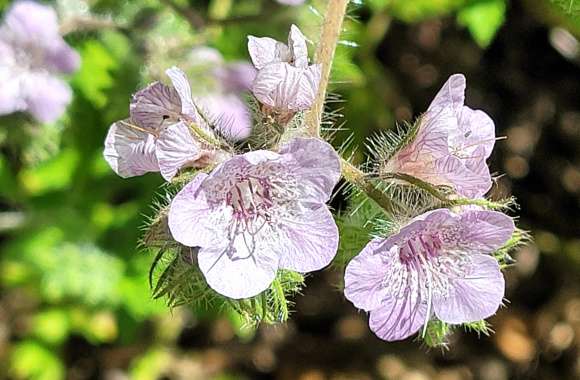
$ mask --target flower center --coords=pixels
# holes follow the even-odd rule
[[[426,260],[430,260],[440,255],[440,250],[442,246],[442,242],[440,238],[437,234],[419,234],[407,240],[406,244],[402,246],[399,252],[400,261],[407,265],[411,265],[422,262]]]
[[[269,181],[265,178],[261,178],[250,175],[244,175],[239,177],[234,185],[226,195],[226,204],[232,207],[234,219],[241,221],[249,221],[261,217],[269,221],[269,211],[273,204],[272,196],[270,191],[271,187]]]

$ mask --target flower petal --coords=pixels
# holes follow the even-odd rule
[[[245,233],[236,235],[231,244],[218,244],[200,249],[198,256],[198,262],[201,270],[204,275],[209,286],[220,294],[233,299],[240,299],[255,296],[268,288],[274,279],[277,273],[279,257],[270,247],[274,242],[271,233],[268,237],[268,232],[266,228],[256,236]]]
[[[175,240],[184,245],[192,247],[210,247],[219,245],[222,246],[225,239],[226,231],[225,227],[229,222],[231,218],[231,211],[224,207],[214,208],[207,202],[207,194],[201,186],[208,177],[206,173],[200,173],[175,196],[171,204],[168,216],[168,224],[172,235]]]
[[[434,167],[429,177],[425,180],[437,185],[447,185],[453,187],[457,193],[469,198],[474,198],[481,197],[490,190],[492,184],[491,177],[488,168],[484,161],[480,163],[480,167],[476,168],[477,172],[471,170],[465,165],[470,161],[450,155],[449,156],[439,159],[434,162]]]
[[[345,297],[350,301],[358,308],[367,311],[379,308],[384,297],[387,295],[383,283],[386,271],[384,260],[378,251],[385,239],[375,238],[365,246],[363,250],[355,257],[350,261],[346,268],[344,279],[345,283],[344,290]]]
[[[312,105],[318,91],[321,73],[321,65],[312,65],[306,68],[298,68],[286,63],[274,63],[267,66],[259,71],[254,82],[253,89],[253,93],[260,102],[274,108],[282,110],[297,111],[309,109]]]
[[[14,72],[19,69],[15,68],[15,53],[9,45],[4,43],[0,39],[0,83],[2,83],[2,89],[0,92],[0,115],[9,114],[18,111],[26,110],[26,103],[21,92],[21,82],[22,76]]]
[[[308,51],[305,36],[296,25],[292,24],[290,30],[288,38],[288,43],[293,61],[294,67],[305,68],[308,66]]]
[[[370,311],[369,325],[372,331],[380,338],[387,341],[393,341],[402,340],[416,333],[425,323],[427,314],[427,305],[425,297],[421,297],[420,288],[414,276],[406,286],[396,293],[383,299],[381,306]]]
[[[449,155],[448,136],[447,130],[457,128],[457,122],[449,108],[444,108],[434,111],[428,112],[423,115],[420,121],[420,127],[415,138],[411,143],[404,147],[386,162],[382,170],[387,173],[402,173],[410,175],[428,182],[433,175],[435,160]]]
[[[466,85],[466,80],[463,74],[455,74],[450,76],[435,97],[428,108],[428,111],[430,111],[448,107],[452,109],[456,118],[460,117],[464,103],[464,97]]]
[[[461,214],[460,225],[462,227],[461,238],[462,245],[471,252],[482,253],[491,253],[504,245],[511,237],[515,228],[514,220],[501,212],[485,210],[469,210]]]
[[[47,74],[27,74],[22,77],[21,87],[22,94],[26,102],[28,111],[40,122],[52,122],[58,119],[64,112],[72,98],[72,92],[69,86],[63,81]]]
[[[201,156],[201,148],[199,143],[192,136],[187,126],[183,121],[169,126],[160,132],[159,137],[156,142],[156,154],[159,164],[160,171],[163,177],[166,181],[170,181],[175,176],[179,169],[196,160]]]
[[[284,220],[279,227],[282,231],[276,246],[271,249],[279,253],[280,259],[280,268],[287,269],[303,273],[319,270],[325,267],[330,263],[337,253],[339,237],[338,234],[338,229],[331,213],[325,205],[321,205],[316,209],[312,210],[308,210],[298,218]]]
[[[16,2],[7,10],[4,23],[13,38],[22,43],[35,40],[40,41],[50,39],[58,35],[58,21],[56,11],[51,7],[43,5],[34,1],[21,0]]]
[[[263,150],[259,150],[255,151],[251,151],[234,157],[227,162],[233,164],[239,164],[243,166],[247,163],[254,165],[264,162],[278,159],[280,156],[280,154],[271,151]]]
[[[130,111],[131,119],[141,127],[155,131],[159,130],[166,125],[175,123],[180,120],[181,110],[181,101],[177,91],[173,88],[159,82],[155,82],[133,95],[130,106]]]
[[[75,72],[80,67],[80,55],[73,49],[59,36],[58,38],[54,38],[46,50],[44,59],[47,66],[52,68],[56,71],[67,74]]]
[[[456,324],[474,322],[487,318],[496,313],[503,299],[505,290],[505,282],[497,261],[492,257],[486,255],[476,254],[468,257],[470,261],[465,277],[453,280],[448,294],[444,297],[436,296],[433,300],[434,312],[439,319],[447,323]]]
[[[237,96],[233,94],[221,95],[217,94],[203,97],[198,99],[198,104],[202,110],[201,111],[224,137],[234,141],[245,139],[250,136],[252,125],[251,115],[245,103]]]
[[[191,89],[188,78],[182,70],[175,66],[171,68],[166,70],[166,74],[170,79],[174,88],[177,92],[181,101],[181,110],[182,114],[188,116],[192,121],[196,122],[200,122],[200,118],[198,114],[197,110],[192,98],[192,94]]]
[[[257,73],[256,69],[250,64],[246,62],[233,62],[223,66],[219,66],[214,69],[213,73],[219,80],[225,92],[231,92],[237,94],[251,90],[252,84]]]
[[[288,46],[280,42],[268,37],[262,37],[248,36],[248,49],[252,62],[259,71],[267,65],[272,63],[285,62],[289,61],[290,57],[290,52]]]
[[[299,181],[302,185],[303,193],[303,201],[325,202],[329,200],[333,190],[340,178],[341,168],[340,160],[336,152],[331,145],[319,139],[313,138],[295,138],[281,148],[280,153],[284,155],[290,155],[296,162],[295,173],[300,177]]]
[[[155,154],[155,148],[154,137],[150,134],[140,130],[131,127],[130,121],[120,121],[111,125],[105,140],[104,158],[116,174],[124,178],[142,175],[148,172],[155,172],[160,170],[158,164]]]
[[[484,153],[481,160],[484,161],[491,155],[495,142],[496,137],[495,132],[495,125],[492,119],[484,112],[480,110],[472,110],[471,108],[464,106],[459,121],[459,129],[462,134],[461,138],[462,140],[460,144],[451,144],[458,146],[467,155],[473,155],[475,148],[482,148]]]

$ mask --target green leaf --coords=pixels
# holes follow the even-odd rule
[[[386,2],[388,12],[394,16],[407,22],[416,22],[435,17],[439,17],[450,13],[456,10],[465,3],[465,0],[415,0],[411,1],[407,0],[392,0]]]
[[[15,379],[42,380],[59,380],[64,378],[65,372],[65,368],[56,353],[50,349],[33,340],[26,340],[17,344],[13,349],[10,359],[10,368],[12,375]]]
[[[102,305],[116,305],[120,298],[120,283],[123,277],[124,266],[121,260],[104,252],[92,245],[80,245],[69,243],[55,247],[53,250],[45,250],[53,257],[52,264],[46,267],[39,268],[42,275],[41,292],[46,299],[54,302],[58,302],[72,299],[80,301],[85,305],[93,306]]]
[[[32,335],[45,342],[52,345],[56,345],[62,343],[68,336],[70,328],[70,322],[68,314],[64,309],[55,308],[42,311],[33,317],[32,322],[31,331]]]
[[[92,104],[98,108],[103,108],[107,103],[107,97],[106,90],[112,87],[113,83],[113,79],[110,72],[118,67],[118,63],[113,56],[99,41],[93,40],[88,40],[80,48],[82,63],[81,68],[74,77],[72,83]]]
[[[474,40],[483,48],[489,46],[499,29],[505,21],[506,5],[506,0],[474,0],[469,3],[458,12],[457,17],[458,23],[467,27]]]
[[[50,191],[59,190],[63,189],[69,186],[72,180],[79,157],[78,151],[70,148],[62,151],[54,158],[44,162],[36,167],[24,169],[20,173],[19,178],[23,188],[31,195],[40,195]]]
[[[131,367],[129,371],[131,379],[138,380],[153,380],[161,378],[163,373],[170,363],[171,355],[165,348],[152,348],[139,357],[132,362]]]

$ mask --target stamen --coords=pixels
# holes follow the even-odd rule
[[[158,134],[151,130],[145,129],[136,125],[129,123],[123,120],[119,122],[125,126],[142,132],[150,134],[158,138],[159,136]]]

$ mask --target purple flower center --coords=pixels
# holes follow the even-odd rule
[[[226,204],[232,207],[233,211],[233,216],[235,220],[246,222],[262,217],[266,222],[270,218],[268,212],[274,203],[270,192],[271,186],[267,178],[263,178],[248,174],[240,175],[236,178],[236,182],[226,195]]]
[[[406,297],[409,289],[419,289],[417,304],[426,303],[428,308],[425,323],[426,324],[431,315],[432,302],[434,297],[442,298],[447,296],[454,280],[465,276],[469,261],[469,257],[463,252],[452,247],[458,233],[454,228],[443,228],[436,231],[427,231],[413,235],[402,241],[395,247],[399,260],[386,274],[382,283],[384,287],[389,289],[389,294],[396,294],[400,297]]]
[[[232,165],[224,169],[220,175],[208,180],[205,185],[213,191],[207,191],[209,203],[216,207],[225,207],[231,209],[231,217],[227,229],[227,238],[229,242],[227,253],[231,260],[244,259],[252,256],[258,242],[257,236],[264,228],[274,227],[283,220],[284,216],[294,212],[298,195],[295,177],[288,168],[277,162],[270,161],[252,165]],[[245,248],[240,250],[239,243]],[[272,238],[271,233],[268,239]]]
[[[412,265],[417,261],[421,261],[421,257],[426,260],[439,256],[442,243],[438,235],[436,234],[421,234],[423,235],[418,235],[407,240],[405,244],[399,249],[399,257],[402,263],[406,265]]]

